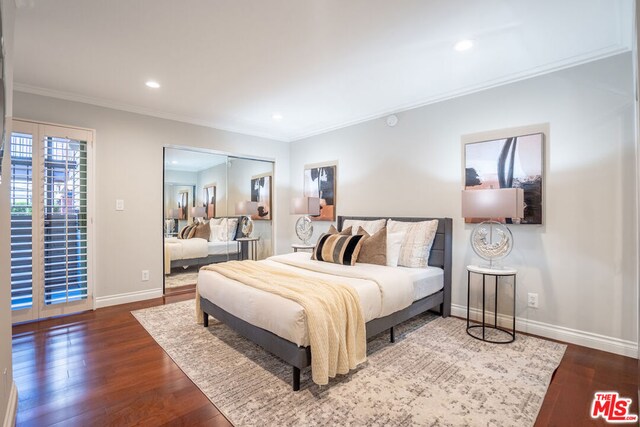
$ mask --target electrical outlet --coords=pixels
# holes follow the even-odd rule
[[[117,199],[116,202],[116,211],[124,211],[124,200],[122,199]]]
[[[149,271],[147,270],[142,270],[142,281],[148,281],[149,279]]]
[[[538,308],[538,294],[536,293],[528,293],[528,307],[534,308]]]

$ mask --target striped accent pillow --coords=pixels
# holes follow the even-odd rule
[[[364,236],[360,235],[350,236],[352,235],[328,234],[322,234],[318,240],[312,254],[312,259],[315,260],[345,265],[355,265],[359,253],[362,246]]]

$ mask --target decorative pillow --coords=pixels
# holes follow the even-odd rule
[[[404,230],[406,233],[404,237],[400,251],[398,265],[408,267],[424,268],[428,266],[428,261],[431,247],[435,238],[436,233],[438,226],[438,220],[434,220],[418,222],[410,222],[394,221],[390,219],[387,226],[391,232],[396,232]]]
[[[178,235],[178,238],[181,239],[188,239],[189,237],[189,233],[192,231],[190,230],[196,226],[193,224],[188,224],[181,229]]]
[[[357,233],[358,227],[362,227],[368,234],[372,235],[374,234],[384,227],[386,223],[386,219],[381,219],[377,220],[371,220],[367,221],[363,220],[345,220],[343,223],[343,229],[350,227],[352,227],[352,234],[354,235]]]
[[[195,228],[194,235],[191,237],[206,239],[204,240],[209,240],[210,234],[210,226],[208,221],[202,223],[198,223]]]
[[[220,224],[218,225],[210,225],[210,241],[213,242],[221,242],[226,241],[228,232],[227,227],[224,225]]]
[[[339,233],[333,224],[332,224],[327,232],[327,234],[333,234],[348,235],[352,235],[352,227],[351,227],[344,229],[340,232]]]
[[[387,265],[387,228],[384,227],[372,236],[361,227],[359,227],[357,234],[365,237],[357,259],[357,263],[364,263],[382,265]]]
[[[227,241],[236,239],[236,237],[238,226],[238,218],[228,218],[227,220],[226,218],[227,226]]]
[[[209,220],[210,229],[211,227],[211,232],[209,237],[209,241],[213,242],[218,241],[219,231],[216,227],[215,232],[214,230],[214,226],[219,226],[222,222],[224,218],[213,218]]]
[[[195,233],[197,229],[197,224],[193,223],[195,224],[192,224],[189,230],[188,234],[186,238],[189,239],[195,237]]]
[[[387,226],[386,261],[386,266],[397,267],[401,249],[402,243],[404,239],[406,232],[402,231],[391,233]]]
[[[336,234],[328,234],[326,233],[321,235],[317,242],[312,254],[312,259],[316,260],[345,265],[354,265],[356,261],[364,239],[362,235],[351,236]]]

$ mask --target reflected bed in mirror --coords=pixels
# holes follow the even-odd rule
[[[235,157],[200,150],[166,147],[164,151],[164,199],[163,208],[164,230],[164,255],[165,293],[188,290],[195,286],[199,268],[204,265],[238,259],[262,259],[272,255],[272,210],[271,201],[273,162]],[[246,218],[254,213],[236,212],[236,204],[242,201],[252,205],[261,203],[269,215],[264,215],[251,230],[246,227]],[[256,181],[263,177],[263,185],[256,192]],[[245,232],[250,231],[249,237],[242,234],[243,223]]]

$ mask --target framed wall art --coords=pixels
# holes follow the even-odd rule
[[[271,174],[265,174],[252,177],[251,180],[251,201],[258,202],[258,213],[251,216],[253,220],[272,220],[271,194],[272,176]]]
[[[318,197],[320,200],[320,214],[316,216],[310,216],[311,220],[320,221],[336,221],[336,171],[337,167],[334,163],[326,166],[305,166],[304,177],[304,197]]]
[[[203,196],[202,203],[205,210],[205,219],[210,219],[215,217],[216,213],[216,186],[212,184],[208,184],[203,187]]]
[[[518,221],[522,224],[543,224],[543,202],[544,132],[527,134],[516,134],[502,138],[465,143],[464,148],[464,189],[469,190],[496,189],[505,188],[523,188],[525,208],[523,218]],[[467,219],[467,222],[478,222],[483,219]],[[500,219],[504,222],[512,223],[511,219]]]

